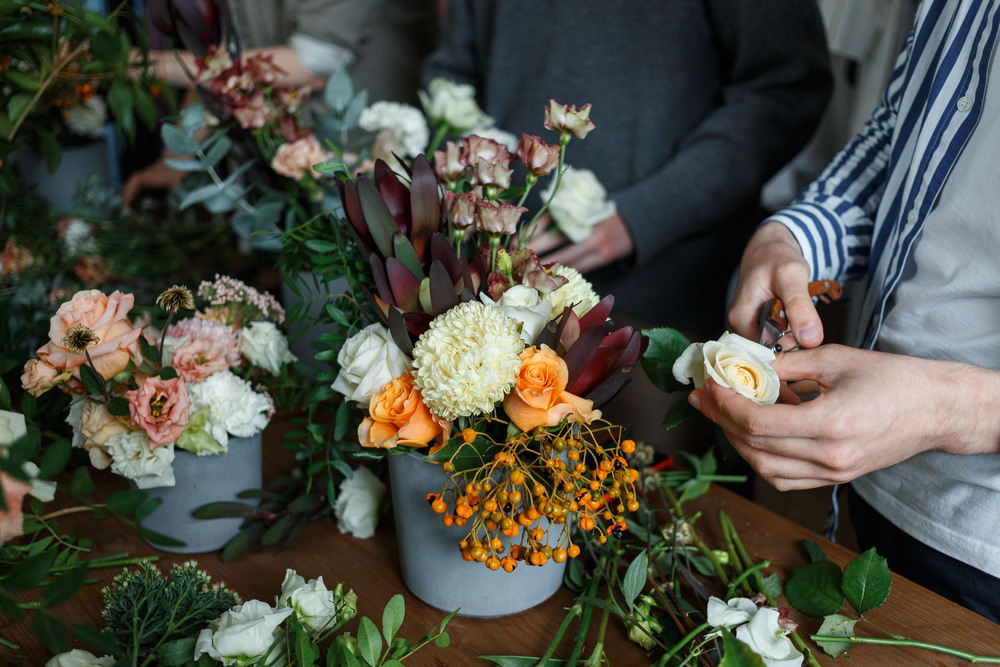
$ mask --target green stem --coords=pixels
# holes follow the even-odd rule
[[[821,635],[810,635],[811,639],[818,642],[847,642],[857,644],[868,644],[900,646],[919,648],[942,653],[958,657],[973,663],[979,663],[1000,664],[1000,657],[979,655],[969,652],[920,641],[905,638],[901,639],[867,637],[853,636]]]
[[[16,650],[22,648],[17,644],[12,641],[0,636],[0,645]]]
[[[584,609],[575,643],[572,650],[570,659],[566,667],[575,667],[587,636],[594,609],[593,605],[587,604]],[[601,575],[595,572],[591,579],[589,588],[584,593],[585,598],[592,598],[596,593],[601,579]]]
[[[675,645],[664,657],[664,665],[687,644],[704,631],[712,627],[707,621],[692,630]]]
[[[570,609],[547,650],[536,665],[536,667],[544,667],[552,657],[563,637],[573,619],[577,618],[583,611],[583,605],[577,601]]]
[[[728,599],[733,596],[736,587],[741,584],[745,584],[747,578],[757,573],[759,570],[770,566],[770,560],[765,560],[744,571],[735,579],[730,584],[727,590],[726,599]],[[749,590],[749,585],[744,587]],[[749,594],[753,595],[752,590]]]
[[[433,138],[432,139],[425,152],[428,155],[433,156],[433,153],[447,134],[450,128],[449,123],[442,123],[437,129]]]

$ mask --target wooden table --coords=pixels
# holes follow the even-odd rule
[[[409,593],[401,582],[391,518],[385,518],[373,539],[361,540],[340,534],[333,522],[311,523],[292,547],[278,555],[263,549],[224,564],[216,552],[195,557],[214,580],[224,582],[245,600],[257,598],[273,604],[287,568],[292,568],[307,579],[322,576],[329,587],[340,581],[358,593],[360,615],[368,615],[381,627],[381,610],[396,592],[405,594],[406,618],[400,634],[413,640],[421,636],[444,616]],[[475,657],[486,654],[541,655],[557,630],[574,596],[563,588],[544,604],[518,615],[496,619],[455,618],[447,627],[452,640],[450,648],[427,646],[406,662],[411,666],[488,664]],[[832,561],[844,566],[855,554],[722,488],[714,487],[708,494],[688,504],[690,511],[702,510],[704,517],[698,524],[707,544],[721,545],[715,517],[720,508],[729,514],[754,560],[770,559],[784,581],[792,569],[808,562],[801,541],[809,537],[822,545]],[[984,654],[1000,655],[1000,627],[897,576],[888,603],[870,614],[870,619],[891,632]],[[93,537],[96,555],[127,552],[134,556],[158,554],[161,570],[193,557],[156,551],[127,528],[112,521],[95,522],[83,518],[74,525],[67,517],[60,525],[68,533]],[[819,661],[825,665],[958,665],[967,663],[953,657],[916,650],[865,645],[854,647],[847,656],[835,661],[818,651]],[[54,611],[69,623],[103,627],[101,590],[119,571],[97,570],[92,574],[100,583],[86,587],[73,599]],[[1,620],[0,634],[22,645],[17,651],[0,647],[0,665],[7,667],[39,667],[49,658],[25,622],[17,624]],[[611,664],[628,666],[649,664],[644,651],[627,640],[620,622],[609,622],[606,650]],[[820,620],[803,617],[792,611],[804,637],[818,629]],[[271,452],[277,447],[278,433],[272,427],[264,441]],[[98,473],[94,476],[113,486],[122,480]],[[566,640],[558,657],[566,657],[571,641]],[[356,633],[356,619],[344,628]],[[593,648],[592,637],[585,651]]]

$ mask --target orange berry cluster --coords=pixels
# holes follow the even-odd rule
[[[493,442],[493,458],[474,470],[457,473],[451,460],[443,465],[451,477],[441,493],[427,493],[426,500],[447,526],[468,527],[468,533],[459,545],[464,560],[485,563],[489,569],[512,572],[520,562],[541,566],[550,560],[560,563],[579,555],[581,547],[571,542],[570,527],[573,516],[582,530],[595,533],[601,544],[611,537],[620,537],[627,529],[623,514],[638,508],[635,483],[639,472],[629,466],[623,455],[635,451],[634,441],[620,439],[620,427],[596,423],[590,425],[571,423],[552,428],[538,428],[515,436],[502,443]],[[469,427],[462,432],[464,446],[470,446],[481,433]]]

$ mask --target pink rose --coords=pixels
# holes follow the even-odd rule
[[[221,341],[206,339],[200,339],[179,346],[174,353],[172,364],[180,377],[186,382],[201,382],[214,373],[229,369],[232,365],[228,362],[226,345]]]
[[[0,471],[0,484],[7,510],[0,512],[0,545],[23,534],[23,515],[22,504],[24,496],[32,489],[32,484],[12,477],[6,473]]]
[[[50,321],[49,342],[38,349],[36,354],[49,365],[59,370],[71,371],[75,377],[79,378],[79,366],[87,362],[85,355],[71,353],[61,344],[69,328],[83,326],[90,328],[100,341],[87,350],[97,370],[105,379],[109,379],[126,368],[130,359],[138,365],[142,360],[138,340],[141,330],[130,322],[128,315],[134,303],[134,296],[116,291],[108,297],[97,289],[78,291],[70,301],[62,304]]]
[[[88,453],[92,465],[98,469],[106,469],[112,461],[112,457],[108,454],[106,444],[108,439],[115,435],[126,433],[131,430],[126,420],[110,414],[103,403],[88,400],[84,403],[78,428],[83,441],[82,446]]]
[[[320,176],[312,167],[316,164],[328,161],[334,154],[323,149],[315,136],[309,136],[280,146],[272,160],[271,167],[277,173],[300,181],[308,172],[315,178]]]
[[[127,392],[132,423],[143,429],[148,436],[151,452],[159,446],[175,442],[188,425],[191,403],[184,381],[180,378],[164,380],[157,376],[152,376],[146,380],[139,389]]]
[[[31,359],[25,364],[21,379],[22,387],[32,395],[39,396],[58,384],[70,378],[71,374],[65,371],[62,372],[39,359]]]
[[[586,104],[578,110],[574,105],[563,106],[554,100],[550,100],[550,106],[546,107],[544,127],[551,130],[556,130],[567,135],[571,133],[582,140],[596,126],[588,119],[592,104]]]
[[[546,175],[550,173],[558,166],[561,150],[559,146],[546,144],[538,136],[524,134],[518,143],[517,152],[530,173],[536,176]]]

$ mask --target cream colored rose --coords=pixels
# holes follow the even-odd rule
[[[484,113],[475,100],[475,88],[467,84],[459,84],[445,78],[438,77],[432,80],[425,91],[419,91],[418,95],[427,116],[434,124],[445,123],[458,133],[462,133],[479,128],[490,127],[493,123],[493,119]]]
[[[209,622],[208,627],[201,630],[197,638],[193,657],[197,660],[203,653],[225,665],[249,664],[251,658],[257,658],[268,654],[273,644],[281,638],[282,632],[279,627],[294,611],[290,607],[276,610],[260,600],[251,600],[225,612],[216,620]],[[282,650],[270,652],[266,665],[284,664]]]
[[[387,328],[378,322],[366,327],[346,341],[338,355],[338,364],[341,370],[332,385],[333,389],[353,401],[367,405],[372,395],[380,392],[385,385],[411,368],[410,360],[399,349],[393,341]]]
[[[277,150],[271,162],[271,166],[277,173],[300,181],[308,172],[316,179],[320,174],[313,169],[314,165],[328,161],[333,156],[332,152],[323,149],[317,138],[313,134],[290,143],[282,144]]]
[[[673,375],[681,384],[693,381],[696,388],[701,388],[709,377],[721,385],[729,387],[759,404],[773,404],[777,400],[780,381],[770,364],[776,357],[770,349],[740,336],[726,332],[716,341],[691,344],[674,363]]]
[[[127,433],[131,430],[127,423],[108,412],[104,404],[85,399],[82,403],[82,411],[78,428],[82,441],[82,447],[88,451],[92,465],[98,469],[105,469],[111,464],[112,460],[107,448],[108,439],[116,435]]]
[[[367,467],[358,467],[350,478],[345,478],[340,485],[335,506],[335,514],[339,531],[350,534],[358,538],[370,538],[374,533],[378,523],[382,501],[385,493],[385,485]]]
[[[568,167],[562,177],[558,189],[548,208],[548,212],[558,227],[572,242],[577,243],[591,236],[594,226],[599,222],[615,214],[617,210],[615,203],[607,199],[607,192],[592,171],[583,169],[575,169]],[[554,177],[541,196],[544,202],[550,197],[556,182]]]
[[[237,335],[241,352],[253,364],[273,375],[280,375],[283,366],[296,361],[297,357],[290,352],[287,339],[274,323],[269,321],[256,321],[247,326],[240,329]]]
[[[504,292],[499,301],[495,302],[484,293],[480,293],[480,299],[485,304],[496,306],[514,320],[522,324],[521,339],[526,345],[532,345],[552,316],[552,304],[548,301],[543,299],[536,288],[520,285],[514,285]]]

